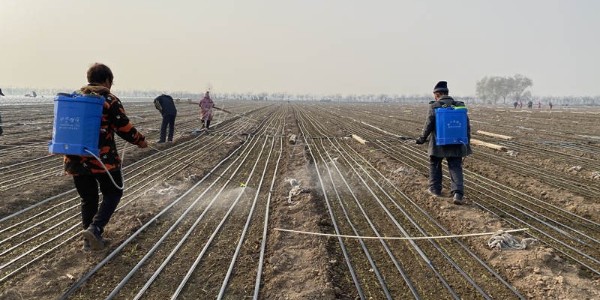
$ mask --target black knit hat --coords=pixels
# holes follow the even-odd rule
[[[447,92],[445,93],[449,92],[449,90],[447,86],[447,82],[445,81],[439,81],[435,86],[433,92]]]

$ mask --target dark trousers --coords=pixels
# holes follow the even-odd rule
[[[117,206],[124,192],[116,187],[115,187],[106,173],[91,175],[81,175],[73,176],[76,189],[81,198],[81,212],[83,229],[87,229],[90,224],[94,225],[102,232],[109,221]],[[117,185],[122,186],[121,170],[110,171],[113,178]],[[103,196],[103,201],[99,204],[98,186]]]
[[[176,115],[163,115],[163,116],[160,133],[160,142],[164,142],[165,140],[166,135],[167,127],[169,128],[168,137],[168,141],[173,141],[174,129]]]
[[[175,119],[176,115],[163,115],[163,121],[161,125],[160,126],[160,138],[159,142],[164,142],[167,135],[167,127],[169,127],[169,136],[168,141],[173,141],[173,134],[175,131]]]
[[[202,120],[203,123],[202,126],[203,124],[202,128],[204,128],[209,129],[210,125],[210,120]]]
[[[463,178],[462,161],[462,157],[446,157],[447,162],[450,176],[451,180],[451,193],[453,194],[458,193],[464,196],[464,185]],[[430,189],[439,193],[442,189],[442,164],[443,158],[440,157],[430,156],[430,170],[429,185]]]

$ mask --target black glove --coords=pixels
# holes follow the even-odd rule
[[[422,137],[420,137],[415,140],[416,144],[424,144],[426,140],[426,138],[421,136]]]

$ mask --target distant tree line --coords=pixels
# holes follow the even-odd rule
[[[527,89],[533,85],[533,81],[529,78],[519,74],[517,74],[512,77],[508,77],[492,76],[483,78],[476,83],[476,93],[479,98],[487,103],[493,104],[497,104],[498,100],[502,99],[502,103],[506,104],[507,98],[516,101],[522,101],[531,99],[531,92]]]
[[[220,92],[212,90],[212,99],[218,100],[279,101],[309,101],[332,102],[368,102],[413,103],[427,103],[432,100],[431,94],[412,94],[404,95],[380,93],[362,94],[348,94],[344,95],[340,93],[328,94],[297,94],[281,92],[272,93],[262,92],[248,92],[244,93]],[[532,80],[521,75],[516,75],[512,77],[485,77],[478,82],[477,97],[452,95],[454,98],[463,101],[468,105],[477,104],[496,104],[501,98],[506,105],[506,100],[510,99],[515,101],[520,100],[526,101],[531,99],[531,92],[526,89],[532,86]],[[198,100],[202,98],[204,93],[199,93],[175,91],[145,90],[116,90],[115,93],[121,98],[147,98],[152,99],[163,93],[167,93],[175,98],[183,99]],[[558,97],[546,96],[544,97],[536,97],[536,104],[538,100],[545,104],[551,101],[554,105],[600,105],[600,96],[574,96]],[[14,96],[22,96],[36,92],[38,96],[50,99],[59,92],[73,92],[66,89],[46,89],[1,87],[4,94]],[[492,88],[496,86],[510,86],[514,84],[513,89]],[[480,86],[483,94],[480,94]]]

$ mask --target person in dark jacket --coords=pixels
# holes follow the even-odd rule
[[[454,100],[449,94],[446,81],[439,81],[434,88],[433,93],[435,100],[430,105],[426,122],[421,135],[416,141],[417,145],[425,143],[427,137],[431,135],[429,142],[428,153],[430,157],[430,172],[428,192],[436,197],[441,196],[442,186],[442,164],[443,158],[446,158],[448,165],[451,181],[451,192],[453,195],[453,200],[455,204],[463,204],[464,188],[462,164],[462,159],[472,153],[469,143],[465,144],[447,145],[440,146],[436,145],[435,118],[435,109],[450,106],[464,106],[463,102]],[[467,116],[467,137],[470,142],[470,124]]]
[[[120,101],[110,90],[114,77],[109,67],[103,64],[96,63],[87,70],[87,79],[89,84],[81,88],[80,93],[103,96],[105,100],[103,107],[99,136],[99,156],[101,162],[94,157],[70,155],[65,156],[65,170],[68,174],[72,175],[76,189],[81,198],[81,212],[83,229],[84,249],[100,250],[104,248],[106,243],[102,236],[104,229],[118,205],[123,194],[122,185],[121,161],[118,155],[114,137],[115,133],[128,142],[136,145],[141,148],[147,148],[147,143],[144,137],[130,122]],[[98,187],[103,197],[103,201],[99,204]]]
[[[174,133],[175,126],[175,122],[177,111],[175,104],[172,97],[168,95],[163,94],[154,99],[154,104],[156,108],[162,115],[162,122],[160,132],[160,136],[159,143],[164,143],[167,136],[166,132],[168,127],[169,129],[167,141],[172,142]]]

